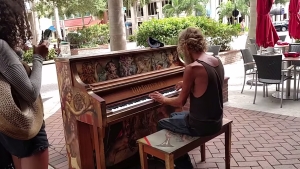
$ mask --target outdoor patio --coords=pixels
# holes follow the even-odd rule
[[[225,118],[233,120],[232,149],[232,154],[231,163],[232,169],[241,168],[246,169],[250,168],[255,169],[263,168],[288,169],[300,168],[300,118],[249,110],[230,107],[226,106],[224,112]],[[62,120],[60,110],[46,120],[46,127],[51,145],[50,150],[50,165],[57,169],[68,169],[68,164],[66,154]],[[195,168],[224,169],[224,135],[206,143],[206,149],[207,160],[203,163],[200,162],[200,152],[198,148],[190,152]]]
[[[250,86],[246,85],[243,94],[240,93],[242,88],[243,76],[243,64],[241,60],[232,64],[225,65],[225,74],[230,77],[229,82],[229,102],[225,103],[224,114],[225,118],[233,120],[232,149],[231,168],[235,169],[239,168],[243,169],[276,168],[289,169],[300,168],[300,124],[299,101],[288,100],[284,100],[283,104],[283,108],[280,108],[280,99],[274,99],[271,95],[275,90],[275,85],[269,87],[269,97],[262,97],[262,86],[258,87],[258,91],[256,104],[253,104],[254,88],[250,89]],[[61,114],[60,109],[58,111],[46,119],[46,128],[51,146],[50,149],[50,158],[49,165],[56,169],[68,169],[68,164],[66,154],[65,142]],[[207,159],[205,163],[200,163],[200,150],[196,149],[190,152],[195,168],[225,169],[224,162],[224,135],[206,143],[207,153],[206,151]],[[156,167],[152,166],[152,169],[162,167]]]

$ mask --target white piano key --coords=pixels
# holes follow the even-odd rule
[[[116,112],[124,109],[132,107],[136,105],[144,103],[149,102],[149,103],[153,101],[153,99],[142,99],[144,100],[140,100],[136,102],[132,103],[119,107],[112,109],[111,110],[112,112]],[[164,97],[165,95],[166,97],[173,94],[177,93],[181,91],[181,89],[177,91],[175,90],[170,92],[162,93]]]

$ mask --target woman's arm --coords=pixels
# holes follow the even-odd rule
[[[20,95],[24,100],[31,103],[35,101],[39,95],[40,94],[41,84],[42,65],[43,59],[41,56],[37,55],[33,55],[33,64],[32,71],[30,77],[28,77],[28,76],[25,69],[22,64],[19,60],[17,54],[10,47],[5,41],[0,39],[0,72],[8,81],[12,86]]]

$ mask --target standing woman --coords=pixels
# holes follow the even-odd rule
[[[33,46],[33,64],[31,73],[29,77],[19,59],[19,56],[16,54],[17,50],[24,48],[26,41],[30,39],[32,35],[30,29],[26,14],[24,0],[0,0],[0,72],[15,90],[26,102],[31,103],[35,102],[39,96],[41,87],[41,81],[42,63],[44,59],[48,54],[48,43],[44,42],[38,46]],[[2,159],[9,159],[11,155],[15,168],[16,169],[48,169],[48,149],[49,145],[45,129],[45,125],[44,123],[36,136],[29,140],[18,140],[10,137],[0,132],[0,165],[6,165]],[[9,167],[2,167],[5,169]]]

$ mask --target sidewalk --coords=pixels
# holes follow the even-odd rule
[[[269,168],[282,169],[293,169],[300,168],[300,118],[293,117],[261,112],[230,107],[225,107],[224,113],[224,117],[233,120],[232,139],[232,152],[231,165],[232,169],[265,169]],[[46,128],[51,146],[50,149],[50,165],[57,169],[68,169],[68,164],[66,156],[65,144],[62,121],[60,110],[46,120]],[[201,169],[205,168],[214,169],[224,169],[224,136],[222,135],[206,144],[206,152],[207,160],[203,163],[200,162],[200,152],[198,148],[189,153],[192,158],[195,169]]]

